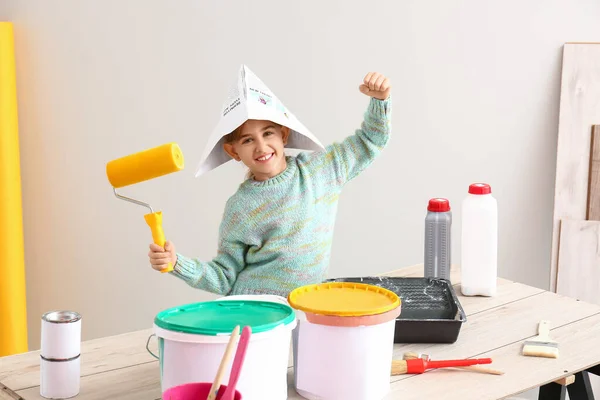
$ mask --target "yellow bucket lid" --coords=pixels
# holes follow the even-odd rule
[[[288,296],[288,300],[291,306],[299,310],[317,314],[341,316],[362,316],[380,314],[394,309],[400,305],[400,297],[393,292],[378,286],[361,283],[343,282],[332,282],[302,286],[292,291]]]

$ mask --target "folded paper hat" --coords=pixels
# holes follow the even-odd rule
[[[195,178],[233,159],[223,149],[224,138],[249,119],[268,120],[289,128],[290,132],[286,147],[301,150],[318,150],[324,147],[319,141],[283,104],[270,90],[246,65],[241,65],[235,84],[231,88],[227,99],[223,105],[220,121],[209,137],[205,148],[195,173]]]

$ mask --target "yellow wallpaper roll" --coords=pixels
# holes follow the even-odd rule
[[[28,351],[24,254],[24,245],[22,221],[21,186],[16,83],[13,31],[13,25],[8,22],[0,22],[0,260],[2,271],[0,278],[0,315],[2,319],[0,326],[0,357]]]
[[[178,145],[174,143],[168,143],[136,153],[108,162],[106,168],[107,177],[113,187],[118,188],[141,182],[184,169],[184,157]]]

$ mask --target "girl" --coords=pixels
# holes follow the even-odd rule
[[[391,86],[388,78],[378,73],[367,73],[358,90],[371,98],[360,129],[340,143],[334,143],[322,150],[311,153],[303,152],[294,157],[284,155],[284,147],[288,141],[289,128],[264,120],[248,120],[225,138],[224,149],[234,160],[243,162],[249,169],[249,176],[239,187],[236,193],[227,201],[219,231],[218,253],[212,261],[205,261],[185,256],[177,252],[173,243],[167,240],[164,249],[152,242],[149,254],[150,263],[155,270],[164,269],[170,261],[175,268],[170,273],[195,288],[221,295],[260,294],[273,294],[285,297],[294,289],[304,285],[322,282],[326,277],[331,252],[333,232],[339,196],[344,185],[369,166],[387,144],[391,133]]]

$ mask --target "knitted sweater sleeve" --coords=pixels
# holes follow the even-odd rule
[[[227,205],[219,230],[219,236],[218,251],[216,257],[209,261],[203,261],[197,258],[193,258],[177,253],[177,261],[171,274],[181,279],[191,287],[226,296],[232,289],[237,279],[238,275],[245,267],[245,257],[248,246],[238,239],[239,224],[235,223],[237,213],[233,213]]]
[[[356,130],[354,134],[349,136],[339,143],[334,143],[328,146],[322,151],[314,153],[308,157],[305,167],[316,177],[327,180],[327,184],[333,184],[340,187],[356,177],[372,163],[388,143],[391,132],[391,123],[392,101],[390,96],[385,100],[371,98],[360,128]]]

